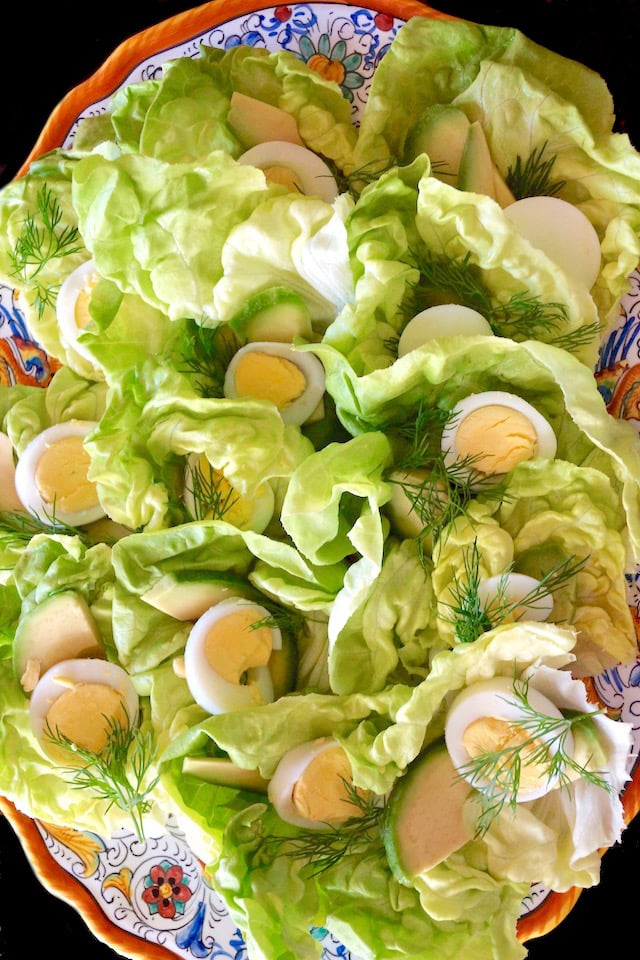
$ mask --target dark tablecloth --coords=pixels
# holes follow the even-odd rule
[[[3,61],[0,65],[2,132],[0,139],[0,185],[13,177],[26,157],[49,114],[67,90],[90,75],[122,39],[195,4],[168,0],[114,0],[95,8],[67,1],[39,6],[12,4],[11,26],[5,21]],[[443,11],[485,23],[516,26],[538,42],[590,66],[605,77],[616,103],[616,130],[627,133],[640,150],[640,110],[638,106],[638,46],[640,42],[640,3],[636,0],[585,0],[513,0],[509,2],[443,2],[431,4]],[[11,827],[0,814],[0,956],[5,960],[33,960],[53,954],[69,959],[114,960],[118,955],[94,938],[73,908],[53,896],[36,878]],[[640,817],[626,831],[622,843],[609,850],[603,858],[601,883],[582,893],[570,915],[550,934],[528,943],[530,960],[554,960],[559,957],[579,957],[586,960],[602,955],[621,957],[638,953],[636,888],[640,885]]]

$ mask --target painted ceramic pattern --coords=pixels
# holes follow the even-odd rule
[[[35,821],[49,858],[87,891],[115,929],[125,931],[160,949],[160,954],[191,958],[247,958],[246,948],[222,901],[206,882],[206,874],[170,814],[165,834],[141,842],[125,829],[109,840],[89,833],[57,828]],[[156,77],[167,59],[198,56],[200,44],[228,49],[241,44],[289,50],[323,75],[338,82],[351,106],[355,124],[367,99],[371,78],[403,20],[388,13],[351,5],[309,3],[273,6],[238,16],[155,53],[136,65],[118,86]],[[640,425],[640,273],[633,274],[631,291],[622,301],[619,319],[605,339],[595,373],[599,388],[611,413]],[[25,383],[46,386],[58,366],[30,337],[13,291],[0,284],[0,384]],[[589,681],[590,697],[611,715],[632,723],[636,753],[640,745],[640,658],[635,663],[613,669]],[[566,916],[579,895],[579,889],[560,896],[535,883],[523,903],[519,933],[523,940],[549,931]],[[325,928],[311,928],[310,935],[323,944],[323,960],[355,958]],[[104,112],[113,94],[86,105],[74,119],[61,145],[71,146],[80,119]],[[640,632],[640,570],[629,574],[629,604]],[[624,798],[627,820],[633,819],[640,807],[637,770]]]

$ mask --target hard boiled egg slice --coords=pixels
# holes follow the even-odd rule
[[[398,344],[398,357],[401,357],[426,343],[430,340],[439,337],[465,335],[465,336],[482,335],[493,336],[493,331],[488,321],[477,311],[465,306],[454,304],[439,304],[428,308],[415,315],[407,324],[401,333]]]
[[[494,576],[481,581],[478,585],[478,596],[484,611],[493,625],[503,622],[510,622],[525,620],[541,622],[549,619],[553,610],[553,596],[542,587],[539,579],[515,572],[502,575]]]
[[[15,464],[12,442],[7,434],[0,432],[0,511],[22,511],[24,508],[15,488]]]
[[[59,662],[43,674],[32,693],[30,704],[30,719],[33,731],[45,752],[57,762],[68,765],[73,763],[73,752],[52,742],[51,733],[55,739],[66,738],[75,744],[93,753],[99,753],[108,743],[110,730],[115,726],[126,729],[138,721],[138,695],[128,674],[122,667],[105,659],[78,658]]]
[[[185,468],[183,499],[191,517],[196,520],[213,519],[222,520],[233,525],[242,530],[252,530],[260,534],[266,529],[273,515],[275,507],[275,495],[272,487],[267,481],[260,485],[252,495],[241,494],[228,482],[223,473],[212,466],[204,453],[200,454],[195,453],[188,456]]]
[[[295,350],[290,344],[268,341],[254,341],[246,344],[235,353],[227,368],[224,384],[224,396],[231,399],[251,398],[271,401],[277,407],[285,423],[301,425],[310,418],[322,400],[325,390],[325,372],[321,361],[313,354]]]
[[[84,445],[85,438],[97,426],[96,422],[73,419],[53,425],[34,437],[19,457],[15,473],[16,490],[24,507],[35,514],[45,523],[57,522],[76,527],[90,523],[104,516],[105,512],[99,500],[96,484],[87,478],[91,459]]]
[[[282,648],[282,638],[278,627],[270,625],[272,619],[267,609],[258,604],[243,598],[231,598],[214,605],[196,621],[189,634],[184,653],[184,675],[191,694],[196,702],[210,714],[219,714],[248,708],[274,700],[273,684],[268,665],[273,651]]]
[[[519,463],[533,459],[553,459],[556,453],[557,441],[551,425],[533,406],[519,396],[503,391],[488,391],[467,396],[454,406],[450,420],[442,433],[441,446],[446,466],[482,480],[490,476],[500,476],[514,469]]]
[[[537,799],[558,785],[558,778],[550,771],[548,759],[558,750],[558,740],[550,733],[537,735],[522,724],[531,717],[517,697],[513,679],[505,677],[495,677],[472,684],[459,693],[451,705],[445,723],[445,742],[453,763],[460,774],[479,790],[489,787],[499,778],[502,786],[507,785],[507,793],[512,786],[517,802]],[[533,711],[553,720],[563,719],[560,710],[545,696],[529,683],[526,690],[526,699]],[[497,773],[494,768],[493,780],[473,776],[474,762],[477,772],[480,755],[504,750],[502,765]],[[573,738],[569,732],[562,748],[569,754],[573,753]],[[542,758],[533,754],[542,747]],[[520,777],[516,783],[513,779],[514,774]]]
[[[315,830],[327,829],[361,813],[361,808],[353,803],[346,785],[352,785],[352,771],[350,762],[344,749],[334,738],[324,737],[298,745],[283,755],[268,785],[268,797],[281,819],[295,826]]]
[[[100,278],[93,260],[89,260],[70,273],[62,284],[58,293],[56,304],[56,312],[59,327],[66,341],[81,355],[93,363],[93,358],[85,345],[78,341],[78,337],[91,320],[89,305],[93,291]]]
[[[259,143],[238,157],[238,162],[260,168],[269,182],[285,185],[290,191],[310,196],[315,196],[329,203],[333,202],[339,194],[337,183],[328,165],[314,152],[299,144],[283,141],[273,140]]]
[[[505,207],[504,212],[519,233],[535,247],[541,250],[562,269],[590,290],[600,272],[601,250],[598,234],[588,218],[574,205],[558,197],[535,196],[521,199]]]

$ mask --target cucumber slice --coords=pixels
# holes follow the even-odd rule
[[[102,658],[106,656],[99,630],[87,602],[81,594],[70,590],[51,595],[22,616],[18,623],[13,646],[13,671],[26,693],[31,693],[42,675],[57,663],[71,659],[88,658]]]
[[[394,875],[400,882],[411,883],[412,878],[434,867],[474,838],[474,826],[464,812],[465,803],[472,790],[469,784],[460,778],[451,760],[443,739],[430,746],[411,766],[406,774],[398,780],[389,797],[382,829],[383,839],[390,867]]]
[[[273,650],[269,659],[268,666],[273,685],[274,699],[277,699],[292,691],[296,686],[298,663],[297,647],[293,638],[286,632],[281,633],[282,644],[280,648]]]
[[[289,343],[297,336],[303,337],[308,340],[312,338],[313,331],[309,309],[304,298],[288,287],[274,286],[261,291],[250,297],[242,308],[230,321],[230,326],[247,341],[273,341]]]
[[[261,776],[256,770],[241,768],[228,759],[209,757],[188,757],[183,758],[182,773],[217,785],[249,790],[263,793],[267,792],[268,781]]]
[[[253,591],[247,581],[230,573],[205,570],[189,571],[180,570],[165,574],[151,588],[141,595],[142,600],[161,611],[181,621],[197,620],[210,607],[230,597],[253,596]]]
[[[458,189],[488,195],[504,208],[514,202],[515,198],[494,164],[483,128],[477,120],[470,124],[464,149],[460,162],[458,181]]]

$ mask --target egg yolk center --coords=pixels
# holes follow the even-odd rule
[[[76,298],[74,308],[74,317],[75,323],[79,330],[83,330],[87,326],[91,319],[89,311],[89,305],[94,288],[98,280],[98,275],[95,273],[87,277],[83,286]]]
[[[57,507],[66,512],[71,513],[82,510],[97,503],[98,499],[96,484],[89,480],[87,476],[90,464],[90,458],[83,444],[83,437],[79,435],[65,437],[47,446],[39,460],[35,473],[35,482],[40,496],[44,503]]]
[[[284,165],[275,164],[263,169],[263,171],[268,182],[285,186],[292,192],[304,193],[303,187],[294,170]]]
[[[537,450],[537,437],[533,424],[524,414],[509,407],[499,404],[491,404],[472,411],[462,420],[457,429],[455,442],[457,454],[460,459],[469,459],[472,469],[485,474],[505,473],[512,470],[521,462],[534,458]]]
[[[296,364],[285,358],[257,351],[250,351],[240,358],[236,367],[235,380],[236,389],[239,396],[268,400],[275,404],[279,410],[284,410],[304,393],[307,385],[305,376]]]
[[[475,719],[466,727],[462,737],[462,743],[471,761],[480,754],[507,751],[503,759],[498,761],[494,773],[497,780],[509,776],[516,754],[519,758],[519,772],[518,791],[525,791],[538,787],[541,781],[548,779],[549,764],[535,758],[535,754],[543,745],[542,741],[531,737],[531,733],[515,722],[495,717],[488,716]]]
[[[347,785],[352,785],[352,772],[349,760],[344,750],[339,744],[321,751],[308,763],[304,771],[293,786],[291,795],[293,804],[300,815],[309,820],[320,822],[340,822],[352,817],[359,816],[362,812],[361,808],[355,804],[349,794]]]
[[[77,745],[94,753],[98,753],[107,745],[109,737],[109,717],[112,724],[127,725],[127,717],[122,696],[115,688],[107,684],[89,682],[85,683],[70,683],[68,689],[55,699],[47,713],[47,724],[52,733],[64,736]]]
[[[212,669],[221,677],[231,683],[240,684],[245,674],[249,669],[266,665],[271,657],[273,646],[271,628],[266,625],[256,625],[264,618],[259,611],[248,609],[234,612],[222,617],[213,624],[207,633],[204,646],[205,656]]]

